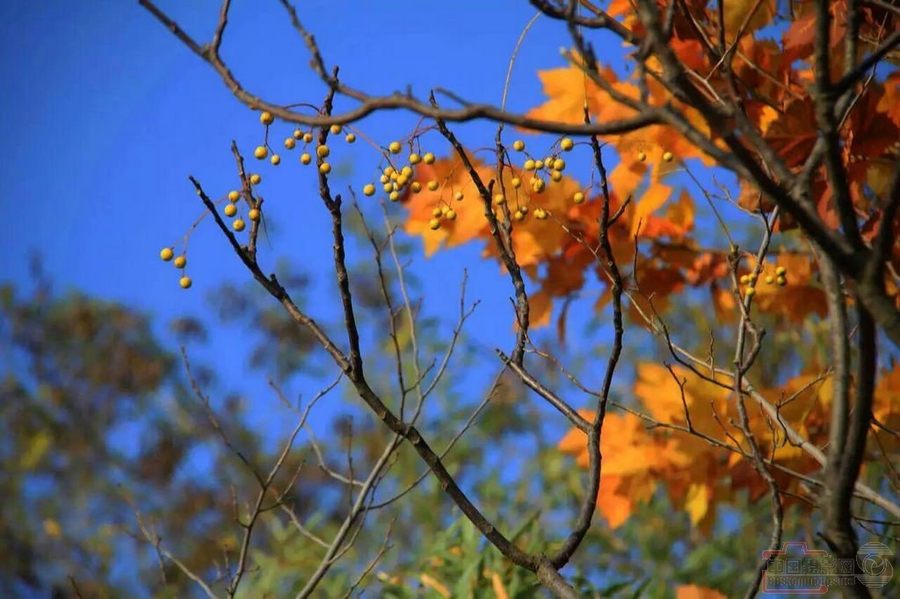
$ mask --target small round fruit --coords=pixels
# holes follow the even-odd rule
[[[435,157],[433,153],[429,152],[423,156],[423,162],[426,164],[433,164],[435,161]]]
[[[224,207],[223,211],[226,216],[231,217],[235,216],[237,212],[237,207],[233,204],[230,203]]]
[[[376,190],[374,185],[370,183],[371,184],[367,184],[363,187],[363,191],[364,195],[368,196],[372,196],[374,195]]]
[[[316,153],[319,158],[324,158],[330,155],[330,148],[326,145],[321,145],[316,148]]]
[[[408,177],[412,177],[413,173],[413,169],[408,165],[404,165],[401,169],[400,171],[401,175]]]
[[[748,284],[750,280],[749,276],[745,274],[746,275],[742,275],[739,279],[739,282],[744,285]]]
[[[169,262],[174,256],[174,252],[172,248],[163,248],[160,252],[160,258],[164,261]]]
[[[252,221],[258,221],[260,218],[260,210],[256,208],[254,208],[248,211],[248,218]]]
[[[432,191],[436,191],[439,187],[439,185],[437,181],[431,180],[433,181],[428,181],[427,186],[428,190]]]
[[[544,166],[544,161],[542,160],[538,160],[534,161],[534,169],[537,170],[541,170]]]
[[[568,138],[563,138],[560,142],[560,148],[565,151],[569,151],[573,149],[574,143],[572,139]],[[557,169],[560,170],[562,169]]]
[[[342,130],[342,126],[338,124],[332,124],[330,128],[330,132],[335,135],[341,134]]]
[[[464,195],[462,191],[456,191],[454,195],[454,199],[457,201],[461,201],[464,199]]]
[[[540,208],[536,208],[534,212],[534,215],[536,219],[541,220],[545,220],[548,216],[548,214],[544,209]]]
[[[382,189],[386,192],[391,192],[394,188],[392,183],[390,182],[385,182],[387,183],[384,183]]]
[[[521,179],[517,177],[513,177],[510,182],[512,187],[514,188],[518,188],[520,187],[522,183]]]
[[[421,183],[417,181],[414,181],[410,186],[411,190],[415,193],[419,193],[421,191],[422,187]]]
[[[638,153],[637,157],[638,161],[642,162],[646,162],[647,156],[645,152],[642,151]]]
[[[182,276],[179,281],[179,284],[181,288],[186,289],[190,288],[192,284],[192,282],[191,278],[187,276]]]
[[[400,196],[399,192],[395,190],[396,191],[391,191],[388,197],[390,201],[395,202],[399,200]]]
[[[784,276],[780,276],[776,278],[776,283],[780,286],[784,287],[787,283],[786,279]]]
[[[561,172],[558,170],[554,170],[552,171],[551,172],[551,177],[552,181],[557,182],[561,181],[563,176]]]
[[[516,221],[520,222],[524,220],[526,215],[526,213],[520,210],[516,210],[513,215],[513,217]]]
[[[437,218],[433,218],[429,220],[429,226],[431,230],[436,230],[440,228],[441,224],[440,220]]]
[[[312,160],[312,158],[310,154],[305,152],[305,153],[301,154],[300,159],[301,164],[306,165],[310,164]]]
[[[299,129],[295,129],[293,133],[293,137],[298,140],[302,138],[303,138],[303,132]]]
[[[326,175],[330,173],[332,169],[331,165],[327,162],[324,162],[319,165],[319,172]]]
[[[345,142],[353,144],[356,140],[356,135],[352,133],[348,133],[345,137]]]
[[[583,203],[585,201],[585,197],[583,193],[581,192],[576,192],[573,197],[573,199],[574,203],[579,204]]]
[[[422,161],[422,157],[419,154],[415,153],[411,153],[409,156],[409,160],[410,164],[414,165],[418,164]]]
[[[536,169],[536,165],[535,161],[531,159],[527,159],[524,163],[523,165],[523,169],[527,171],[531,171]]]
[[[296,146],[296,140],[293,138],[286,138],[284,142],[284,146],[288,149],[294,149]]]
[[[437,207],[433,208],[432,213],[433,217],[438,218],[442,216],[443,214],[443,209],[440,207]]]
[[[448,220],[454,221],[457,217],[457,213],[452,209],[448,209],[445,215]]]
[[[776,275],[777,276],[782,277],[784,276],[786,272],[786,268],[782,266],[778,266],[775,271]]]
[[[260,121],[263,125],[270,126],[274,121],[274,117],[269,111],[265,111],[260,114]]]
[[[562,171],[565,169],[566,165],[565,161],[560,158],[558,158],[553,161],[552,166],[553,169],[558,171]]]
[[[182,255],[180,255],[175,258],[173,263],[176,268],[184,268],[186,265],[186,257]]]
[[[523,151],[525,147],[525,143],[521,140],[515,140],[513,144],[513,149],[517,151]]]
[[[264,146],[258,146],[254,151],[254,156],[258,159],[262,159],[266,158],[268,154],[268,149]]]
[[[669,151],[665,151],[662,157],[663,161],[667,162],[671,162],[674,158],[674,154]]]
[[[277,166],[281,161],[280,156],[276,154],[273,154],[270,159],[270,161],[273,166]]]
[[[388,149],[390,153],[395,154],[399,154],[402,148],[401,144],[399,142],[395,141],[389,144]]]
[[[235,231],[240,232],[244,230],[246,226],[245,220],[239,218],[232,221],[232,227]]]
[[[260,184],[262,179],[260,175],[258,174],[252,174],[249,179],[251,184],[256,185]]]
[[[756,291],[755,287],[748,287],[745,292],[746,297],[750,298],[754,296],[756,292]]]
[[[240,198],[241,197],[239,192],[234,190],[229,192],[228,196],[228,200],[231,202],[237,202]]]
[[[767,275],[765,278],[765,282],[768,284],[773,284],[775,281],[775,277],[774,277],[771,275]]]
[[[539,178],[534,178],[532,181],[532,186],[533,190],[537,193],[542,193],[545,188],[545,181]]]
[[[498,205],[503,205],[506,201],[506,197],[502,194],[496,194],[494,197],[494,203]]]
[[[304,143],[311,143],[313,140],[313,135],[311,132],[307,132],[303,134],[302,138]]]

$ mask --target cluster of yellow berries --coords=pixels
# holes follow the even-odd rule
[[[160,252],[160,258],[166,262],[173,261],[174,266],[182,271],[182,275],[179,281],[179,285],[184,289],[190,288],[192,284],[191,278],[183,273],[187,263],[186,257],[183,254],[175,257],[173,248],[169,247],[165,247]]]
[[[408,164],[397,165],[389,164],[382,169],[379,181],[384,191],[391,201],[397,201],[407,188],[416,193],[421,192],[422,184],[417,181],[413,181],[415,165],[422,163],[430,165],[434,163],[436,159],[433,153],[428,152],[423,155],[414,152],[408,155]],[[395,155],[403,151],[400,142],[394,141],[389,144],[388,152]],[[376,192],[376,185],[371,183],[363,186],[363,193],[367,196],[373,196]],[[430,191],[435,191],[440,187],[436,181],[430,181],[425,184]]]
[[[662,155],[662,160],[665,162],[672,162],[674,159],[674,154],[670,151],[665,151]],[[637,156],[638,161],[643,162],[647,161],[647,155],[644,151],[640,151]]]
[[[742,275],[739,280],[741,284],[746,286],[745,295],[751,298],[756,292],[756,285],[758,278],[756,273],[749,273],[751,274]],[[764,279],[767,284],[776,284],[783,287],[787,284],[786,275],[786,269],[782,266],[778,266],[775,270],[775,275],[767,275]]]
[[[238,209],[237,204],[242,196],[238,191],[232,190],[227,197],[228,201],[224,207],[223,212],[226,217],[233,218],[238,215]],[[237,217],[232,222],[232,227],[235,232],[242,232],[246,227],[246,223],[243,218]],[[254,207],[249,210],[246,217],[251,221],[257,221],[262,217],[259,209]]]
[[[313,142],[314,136],[312,131],[305,132],[298,128],[293,132],[292,136],[284,139],[284,147],[288,150],[296,149],[298,140],[304,144],[303,149],[306,150],[307,146]],[[320,159],[319,170],[322,174],[329,174],[332,170],[331,164],[325,160],[329,156],[331,151],[327,144],[315,146],[315,156]],[[265,145],[260,145],[254,151],[254,155],[258,160],[263,160],[269,157],[269,148]],[[264,111],[260,116],[260,122],[267,127],[275,121],[272,114]],[[307,165],[313,162],[313,155],[307,151],[303,151],[299,157],[300,164]],[[331,135],[337,135],[343,133],[343,126],[335,124],[330,127]],[[354,143],[357,135],[348,131],[344,136],[346,143]],[[271,164],[277,166],[281,161],[280,155],[273,152],[270,158]]]
[[[566,165],[565,160],[558,155],[551,155],[543,159],[539,158],[528,157],[522,164],[522,170],[533,174],[530,183],[532,191],[538,195],[545,191],[547,184],[545,177],[552,183],[561,182]],[[571,151],[574,147],[574,141],[569,138],[562,138],[559,143],[560,149],[565,152]],[[525,152],[525,143],[521,140],[515,140],[512,145],[513,150],[520,152]],[[576,192],[572,199],[577,204],[583,203],[585,199],[583,192]],[[520,177],[512,177],[511,184],[514,189],[519,189],[523,183]],[[537,209],[534,216],[539,219],[544,219],[548,217],[545,211]],[[527,213],[527,209],[519,215],[521,209],[512,215],[518,220],[522,221]]]

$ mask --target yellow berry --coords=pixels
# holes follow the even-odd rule
[[[440,220],[437,218],[434,218],[430,219],[429,224],[430,229],[435,230],[439,229],[441,225]]]
[[[383,174],[382,174],[379,179],[380,183],[385,184],[385,183],[389,183],[390,180],[389,177]]]
[[[174,259],[174,263],[173,263],[176,268],[184,268],[186,265],[186,257],[182,255],[180,255]]]
[[[300,129],[296,129],[293,133],[293,137],[298,140],[302,138],[303,137],[303,133]]]
[[[542,160],[537,160],[535,161],[534,162],[534,168],[535,170],[539,170],[543,168],[544,166],[544,161]]]
[[[232,226],[235,231],[240,232],[244,230],[246,225],[245,221],[239,218],[237,219],[236,219],[232,222]]]
[[[740,283],[745,285],[749,283],[750,279],[748,275],[742,275],[739,279]]]
[[[160,258],[164,261],[169,261],[173,259],[174,253],[172,248],[163,248],[160,252]]]
[[[354,143],[356,140],[356,135],[352,133],[348,133],[345,137],[345,141],[348,143]]]
[[[367,196],[373,196],[376,190],[374,185],[370,183],[371,184],[366,184],[363,188],[363,193]]]
[[[452,221],[456,219],[457,214],[456,213],[453,209],[448,209],[445,214],[445,215],[447,219]]]
[[[248,218],[252,221],[257,221],[261,218],[260,217],[261,214],[259,209],[254,208],[248,211]]]
[[[338,124],[332,124],[330,128],[330,132],[335,135],[340,134],[342,131],[342,126]]]
[[[330,173],[332,169],[331,165],[328,162],[324,162],[319,165],[319,172],[326,175]]]
[[[464,195],[462,191],[456,191],[454,195],[454,199],[457,201],[461,201],[464,199]]]
[[[749,280],[751,284],[757,282],[755,281],[759,278],[758,277],[757,273],[753,272],[747,275]]]
[[[249,179],[251,184],[256,185],[260,183],[261,183],[261,176],[258,174],[252,174]]]
[[[408,165],[404,165],[401,169],[400,174],[407,177],[412,177],[413,173],[413,169]]]
[[[765,278],[765,282],[768,284],[773,284],[775,280],[775,278],[771,275],[767,275]]]
[[[662,157],[663,161],[667,162],[671,162],[674,158],[674,156],[672,152],[668,151],[665,151]]]
[[[391,191],[389,195],[389,200],[393,202],[398,201],[400,196],[399,192],[397,191]]]
[[[545,187],[545,182],[540,178],[535,177],[532,181],[532,186],[533,190],[537,193],[542,193]]]
[[[573,199],[574,203],[579,204],[583,203],[585,201],[585,197],[583,193],[581,192],[576,192],[573,197]]]
[[[399,179],[400,175],[397,171],[393,171],[390,175],[390,180],[392,181],[396,181]]]
[[[303,165],[307,165],[311,163],[312,159],[311,155],[308,153],[302,153],[300,157],[300,161]]]
[[[296,142],[294,138],[286,138],[284,142],[284,146],[288,149],[294,149],[296,145]]]
[[[223,211],[226,216],[231,217],[235,216],[237,212],[237,207],[233,204],[230,203],[224,207]]]
[[[647,158],[647,157],[646,153],[642,151],[638,153],[637,158],[640,162],[645,162]]]
[[[436,191],[438,189],[439,185],[437,181],[431,180],[433,181],[428,181],[427,186],[428,190],[432,191]]]
[[[494,197],[494,203],[498,205],[503,205],[506,201],[506,197],[502,194],[496,194]]]
[[[572,139],[568,138],[563,138],[560,142],[560,148],[565,151],[569,151],[574,148],[574,143]],[[556,170],[561,170],[560,168]]]
[[[254,151],[254,156],[258,159],[264,159],[268,155],[268,151],[266,147],[262,146],[258,146]]]
[[[558,158],[553,161],[552,166],[553,169],[558,171],[562,171],[565,169],[566,165],[565,161],[560,158]]]
[[[515,220],[520,222],[523,221],[526,215],[522,210],[516,210],[513,215],[513,217]]]
[[[433,153],[429,152],[423,156],[423,162],[426,164],[433,164],[435,161],[435,157]]]
[[[327,145],[321,145],[316,148],[316,153],[319,158],[324,158],[330,155],[330,150]]]
[[[535,218],[539,220],[543,220],[547,218],[548,214],[545,210],[541,208],[537,208],[536,210],[535,208],[534,214]]]
[[[513,149],[517,151],[523,151],[525,147],[525,143],[524,142],[520,140],[516,140],[513,144]]]
[[[779,286],[785,286],[787,283],[786,279],[784,276],[781,276],[777,277],[776,282]]]
[[[179,284],[181,288],[186,289],[190,288],[192,284],[192,282],[191,278],[187,276],[182,276],[179,281]]]
[[[270,159],[270,161],[273,166],[277,166],[281,161],[280,156],[276,154],[273,154]]]
[[[389,143],[388,149],[391,154],[397,154],[401,151],[402,147],[400,143],[396,141]]]
[[[231,190],[228,195],[228,200],[232,202],[237,202],[240,198],[240,193],[237,191]]]
[[[561,172],[557,170],[553,170],[552,172],[551,170],[551,177],[552,181],[557,182],[561,181],[562,177],[562,173]]]
[[[419,193],[420,192],[422,188],[421,184],[417,180],[410,185],[411,190],[415,193]]]
[[[422,160],[422,159],[420,155],[416,153],[411,153],[409,156],[409,162],[414,165],[419,164]]]
[[[522,183],[521,179],[517,177],[513,177],[510,182],[512,187],[514,188],[518,188],[520,187]]]
[[[784,276],[786,272],[786,268],[782,266],[778,266],[775,271],[777,277],[778,276]]]
[[[524,162],[523,166],[523,170],[530,171],[535,170],[536,166],[536,162],[532,159],[528,159]]]
[[[259,117],[261,123],[266,126],[270,125],[274,122],[274,118],[272,114],[267,111],[263,111]]]
[[[433,217],[437,218],[442,216],[443,214],[443,209],[440,207],[435,207],[432,211],[432,213]]]
[[[303,139],[304,143],[311,143],[313,140],[313,135],[311,132],[307,132],[303,134]]]
[[[746,289],[745,294],[747,297],[751,297],[756,294],[756,288],[751,286]]]

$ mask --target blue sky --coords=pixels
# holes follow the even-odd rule
[[[4,3],[0,4],[2,112],[5,116],[0,142],[8,182],[1,203],[8,231],[1,241],[5,264],[0,277],[26,287],[29,255],[37,251],[58,290],[74,290],[131,305],[154,315],[162,335],[168,319],[185,314],[203,315],[209,309],[206,296],[222,282],[245,283],[250,279],[208,218],[191,235],[188,256],[192,290],[179,290],[177,270],[158,259],[160,247],[177,246],[203,209],[186,178],[194,174],[214,198],[237,186],[230,145],[234,138],[248,155],[264,134],[256,115],[237,101],[208,66],[192,54],[136,3],[107,0],[87,3]],[[345,81],[376,94],[411,87],[422,96],[438,84],[472,100],[499,103],[510,55],[534,9],[519,0],[477,4],[404,2],[303,2],[300,17],[315,34],[329,65],[340,64]],[[308,67],[308,54],[279,3],[236,0],[221,53],[247,89],[278,102],[320,102],[324,90]],[[332,317],[337,314],[331,271],[329,220],[315,193],[311,172],[298,168],[296,155],[282,152],[284,162],[277,170],[260,164],[267,210],[274,223],[271,249],[264,247],[270,266],[280,257],[302,261],[315,282],[306,301],[314,317]],[[433,313],[455,314],[463,266],[470,271],[469,298],[482,300],[470,331],[487,347],[510,347],[512,315],[507,298],[513,293],[496,264],[479,260],[480,245],[415,260]],[[561,24],[543,19],[531,29],[518,57],[507,103],[511,110],[526,110],[542,100],[536,69],[562,66],[558,50],[568,39]],[[243,331],[219,326],[207,348],[194,348],[191,355],[229,367],[218,369],[226,387],[256,390],[262,379],[251,380],[233,347],[241,347]],[[160,5],[200,42],[209,40],[217,21],[219,2],[206,0],[187,3],[160,1]],[[334,163],[347,175],[336,179],[336,189],[371,181],[377,159],[370,147],[361,144],[335,152]],[[375,117],[360,125],[367,135],[384,144],[411,131],[418,118],[394,112]],[[481,146],[492,141],[495,127],[483,123],[457,127],[460,136]],[[293,128],[276,124],[273,130],[276,146]]]

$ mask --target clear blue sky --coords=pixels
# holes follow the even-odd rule
[[[153,314],[161,332],[169,318],[208,311],[207,295],[223,282],[245,283],[250,279],[208,218],[191,237],[188,260],[194,287],[186,293],[177,287],[178,272],[158,259],[160,247],[177,244],[203,209],[186,178],[194,174],[214,197],[235,187],[236,177],[229,147],[234,138],[248,154],[263,136],[256,116],[233,97],[210,68],[192,54],[134,1],[99,0],[67,3],[0,2],[2,114],[0,149],[7,178],[1,202],[7,231],[0,243],[4,258],[0,278],[26,287],[29,254],[39,252],[47,273],[59,290],[76,289],[88,294],[129,304]],[[499,103],[510,54],[534,10],[521,0],[472,3],[394,1],[390,2],[301,2],[301,19],[315,34],[330,65],[339,64],[345,81],[371,92],[390,92],[410,85],[420,94],[439,84],[471,100]],[[323,89],[307,66],[309,56],[279,3],[235,0],[222,55],[248,89],[281,103],[321,101]],[[313,273],[314,287],[307,301],[315,317],[335,316],[329,226],[308,170],[301,173],[295,156],[283,152],[284,164],[276,171],[264,164],[262,190],[275,225],[270,256],[302,260]],[[509,347],[512,317],[507,298],[513,293],[496,265],[479,260],[480,245],[419,259],[413,268],[423,277],[431,311],[455,314],[463,265],[470,269],[470,298],[483,301],[470,330],[490,348]],[[557,51],[568,39],[561,24],[542,19],[530,31],[517,60],[507,107],[524,111],[543,100],[536,70],[564,64]],[[219,369],[226,387],[258,389],[259,377],[250,384],[242,360],[242,331],[219,328],[208,347],[191,351]],[[159,5],[201,42],[209,40],[217,21],[219,1],[160,0]],[[348,175],[337,182],[359,186],[371,180],[375,161],[371,149],[359,144],[334,158]],[[417,119],[394,112],[369,120],[362,128],[382,144],[410,131]],[[462,138],[484,146],[493,140],[494,126],[482,124],[458,128]],[[277,126],[276,142],[291,129]]]

